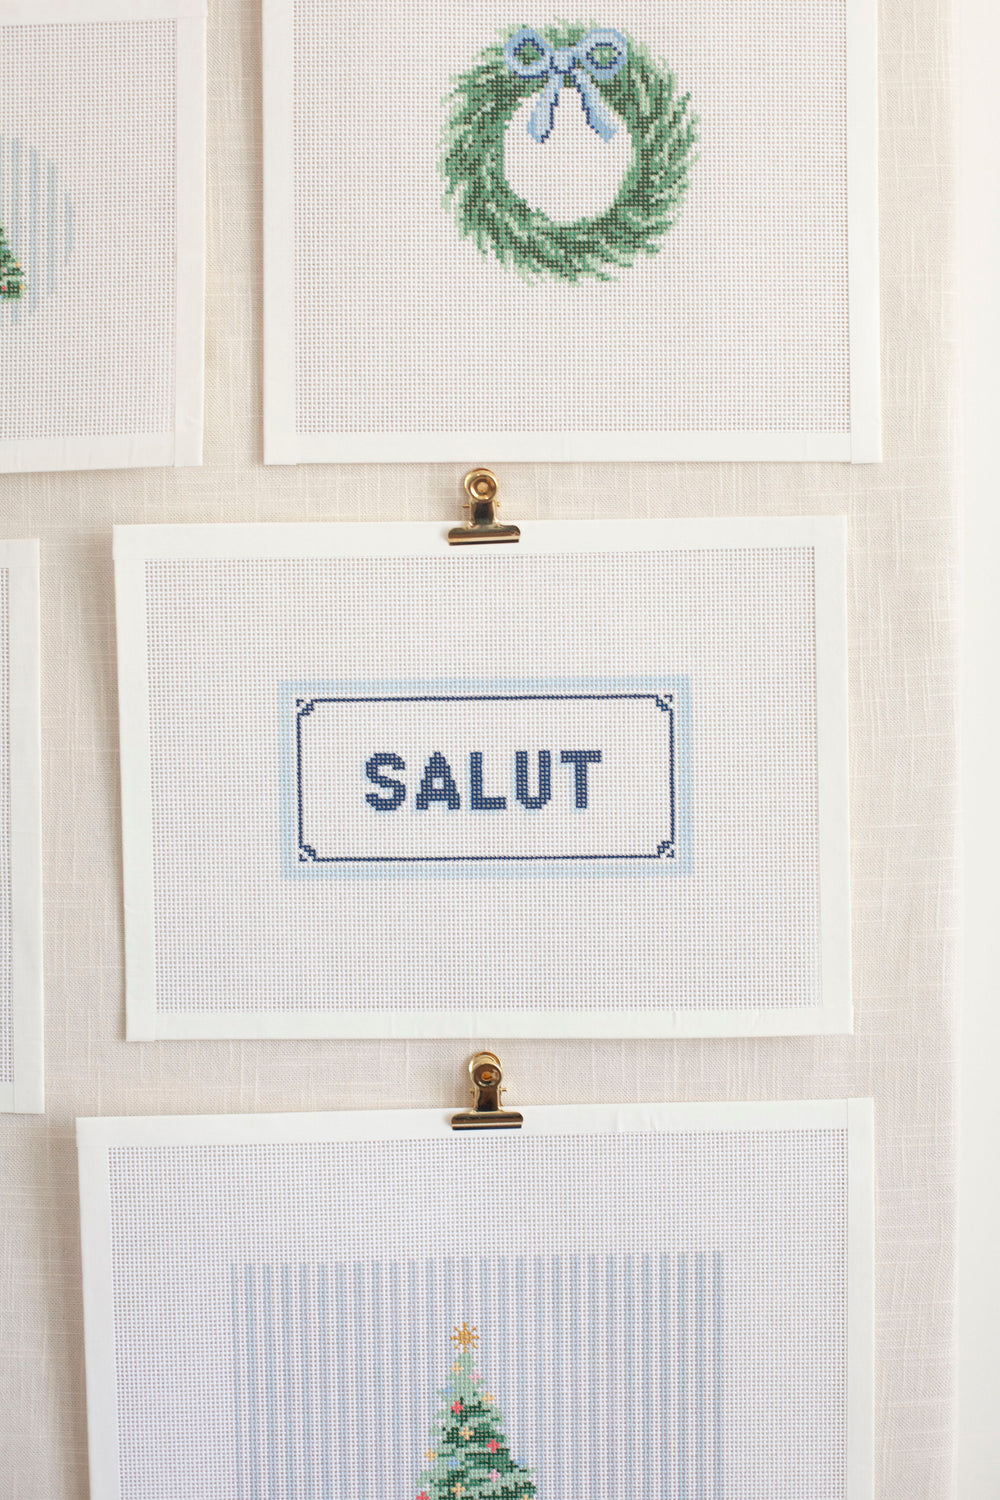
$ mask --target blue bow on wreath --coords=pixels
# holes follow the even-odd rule
[[[586,121],[604,141],[609,141],[618,130],[613,115],[604,104],[592,80],[607,81],[615,77],[627,61],[628,41],[613,29],[593,29],[573,46],[555,48],[533,29],[523,28],[508,40],[504,48],[504,60],[509,70],[523,78],[549,78],[528,121],[527,132],[540,144],[547,140],[554,126],[556,108],[562,86],[567,83],[577,89]]]

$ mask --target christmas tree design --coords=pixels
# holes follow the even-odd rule
[[[420,1475],[417,1500],[530,1500],[537,1494],[530,1470],[511,1457],[503,1423],[492,1396],[483,1390],[483,1378],[474,1367],[479,1334],[464,1323],[451,1337],[458,1350],[449,1383],[440,1394],[442,1405],[436,1418],[427,1459],[430,1466]]]
[[[0,225],[0,300],[17,300],[22,296],[24,276],[20,266],[8,245],[2,225]]]

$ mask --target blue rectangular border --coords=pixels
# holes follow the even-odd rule
[[[286,681],[279,684],[280,812],[283,876],[294,879],[365,878],[426,876],[492,878],[560,874],[690,874],[692,869],[690,684],[688,677],[618,678],[607,679],[458,681],[454,680],[382,682]],[[665,699],[672,747],[671,830],[655,852],[602,855],[351,856],[300,859],[299,700],[344,701],[476,701],[525,698],[557,699]]]
[[[674,859],[676,819],[675,798],[675,724],[676,712],[673,693],[661,692],[611,693],[491,693],[347,696],[319,695],[295,695],[295,736],[296,855],[298,863],[355,864],[522,862],[546,860],[635,859]],[[302,793],[302,720],[318,704],[347,703],[426,703],[509,702],[514,701],[623,701],[628,702],[649,701],[666,714],[670,761],[670,805],[669,834],[659,841],[655,850],[643,853],[518,855],[502,854],[399,856],[388,855],[320,856],[304,839]]]

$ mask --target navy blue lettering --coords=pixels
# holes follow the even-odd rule
[[[431,802],[445,802],[449,810],[456,810],[460,808],[460,797],[449,764],[441,752],[434,752],[427,762],[415,802],[416,810],[427,810]]]
[[[588,805],[588,765],[601,763],[602,755],[601,750],[562,750],[561,755],[561,764],[572,764],[574,769],[574,783],[575,805],[578,809],[586,809]]]
[[[387,790],[391,795],[383,796],[376,792],[367,792],[365,800],[375,811],[392,812],[404,802],[406,795],[405,785],[397,779],[381,775],[381,768],[386,767],[399,771],[405,770],[405,761],[397,754],[390,751],[374,754],[367,762],[365,768],[368,779],[376,785]]]
[[[470,776],[470,810],[484,811],[505,810],[507,806],[507,797],[502,795],[485,796],[483,790],[483,753],[479,751],[472,751],[469,758]]]
[[[526,808],[532,810],[539,809],[549,802],[551,795],[551,754],[548,750],[538,751],[538,793],[533,796],[528,793],[528,752],[519,750],[515,754],[515,786],[517,799]]]

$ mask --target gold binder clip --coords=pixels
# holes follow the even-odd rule
[[[503,1070],[498,1057],[489,1051],[475,1054],[469,1064],[474,1100],[474,1109],[453,1115],[451,1123],[453,1129],[493,1129],[520,1128],[524,1121],[520,1112],[504,1110],[501,1106]]]
[[[449,529],[448,540],[450,544],[465,544],[507,542],[517,542],[520,537],[519,526],[499,523],[496,519],[499,503],[497,498],[498,482],[493,472],[484,468],[471,470],[464,477],[464,487],[468,497],[464,507],[470,511],[469,521],[465,525]]]

